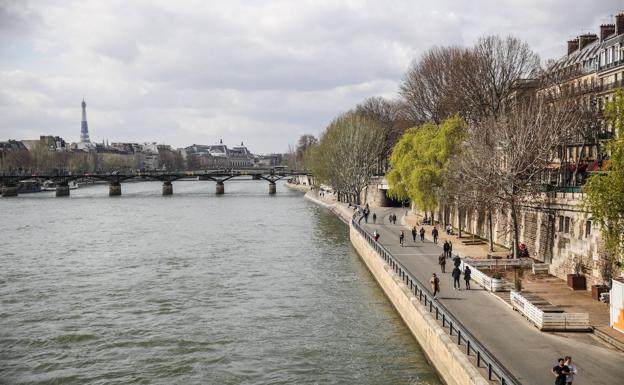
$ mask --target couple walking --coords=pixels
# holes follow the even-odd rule
[[[555,377],[555,385],[563,385],[572,384],[577,373],[577,369],[575,364],[573,364],[572,359],[569,355],[564,358],[558,358],[558,364],[550,371]]]
[[[451,273],[454,281],[454,289],[459,290],[460,288],[460,279],[462,272],[460,268],[461,260],[459,256],[455,256],[453,260],[454,267]],[[466,290],[470,290],[471,269],[466,265],[463,272],[464,276]],[[445,273],[446,263],[446,253],[444,253],[439,256],[438,261],[442,273]]]

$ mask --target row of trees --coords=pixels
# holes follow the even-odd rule
[[[340,191],[348,191],[359,204],[360,193],[375,171],[384,171],[390,162],[387,178],[391,186],[390,195],[398,200],[410,199],[417,209],[430,212],[441,206],[460,211],[477,210],[486,214],[491,248],[493,243],[492,216],[496,213],[510,213],[514,256],[517,252],[519,229],[519,210],[523,207],[541,208],[548,171],[566,152],[566,142],[582,143],[581,150],[595,138],[599,117],[595,102],[591,98],[579,100],[566,94],[559,84],[545,84],[539,58],[526,43],[512,37],[487,36],[479,39],[473,47],[433,47],[414,62],[405,75],[396,100],[371,98],[334,120],[320,137],[320,141],[305,148],[302,162],[318,179]],[[609,180],[596,178],[587,185],[587,207],[591,209],[595,220],[608,228],[605,234],[613,233],[611,255],[622,255],[624,227],[623,185]],[[557,97],[551,100],[535,93],[539,89],[549,89]],[[609,107],[608,111],[616,110],[621,114],[623,107]],[[598,196],[611,198],[599,205]],[[609,171],[610,178],[622,177],[615,172]],[[613,143],[608,150],[615,153]],[[613,199],[619,200],[620,206],[614,204]],[[609,163],[615,168],[616,161]]]

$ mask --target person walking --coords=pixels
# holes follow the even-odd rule
[[[432,275],[432,277],[430,280],[431,288],[433,295],[433,299],[437,299],[437,295],[440,291],[440,283],[439,279],[434,272]]]
[[[447,241],[445,241],[443,245],[443,251],[446,259],[447,258],[449,257],[449,246]]]
[[[451,274],[453,278],[453,286],[455,290],[460,290],[460,283],[461,269],[460,271],[459,267],[455,266]]]
[[[456,255],[453,259],[453,263],[455,267],[459,267],[461,264],[461,260],[459,256],[460,255]]]
[[[397,220],[396,214],[392,214],[393,218],[393,224],[397,225],[396,224],[396,218]]]
[[[433,230],[432,228],[432,233],[433,241],[436,245],[437,244],[438,236],[439,235],[437,227],[434,226]]]
[[[471,271],[471,270],[466,264],[464,271],[464,277],[466,290],[470,290]]]
[[[400,244],[403,248],[404,242],[404,231],[402,230],[401,229],[399,237]]]
[[[375,223],[376,225],[376,213],[373,213],[372,217],[374,225]]]
[[[422,227],[421,226],[420,232],[420,236],[421,242],[424,242],[425,240],[425,229]]]
[[[376,242],[377,240],[377,243],[380,237],[380,235],[375,229],[373,236],[374,234],[374,238]]]
[[[569,370],[569,374],[566,377],[566,384],[572,384],[574,380],[575,375],[577,374],[577,370],[576,365],[572,362],[572,358],[570,356],[566,356],[564,362],[565,366],[567,366]]]
[[[414,244],[416,241],[416,235],[417,233],[416,226],[413,226],[412,230],[411,231],[413,239]]]
[[[442,274],[443,273],[445,273],[446,257],[442,253],[439,257],[438,262],[440,266]]]
[[[448,255],[450,259],[452,256],[452,248],[453,250],[452,242],[450,241],[448,241],[449,248],[449,252]]]
[[[567,376],[570,372],[568,367],[565,365],[565,361],[564,358],[559,358],[558,361],[558,365],[552,368],[551,372],[555,377],[555,385],[566,385],[566,380]]]

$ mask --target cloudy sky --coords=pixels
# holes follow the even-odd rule
[[[582,32],[594,31],[624,7],[621,0],[458,0],[352,1],[170,0],[66,0],[52,1],[0,0],[0,140],[37,138],[43,134],[59,135],[70,141],[79,140],[82,96],[86,98],[91,140],[158,142],[180,147],[195,143],[210,144],[222,138],[226,144],[236,144],[242,141],[256,153],[283,152],[303,133],[318,134],[336,114],[343,112],[369,96],[396,97],[398,84],[411,61],[432,45],[471,45],[481,34],[513,34],[529,42],[544,60],[565,54],[566,41]]]

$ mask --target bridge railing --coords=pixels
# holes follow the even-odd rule
[[[379,256],[386,262],[431,314],[435,314],[436,320],[441,321],[443,329],[447,329],[450,335],[458,345],[464,347],[467,355],[476,359],[476,366],[480,369],[485,369],[488,380],[497,382],[503,385],[522,385],[485,346],[475,337],[469,331],[444,305],[433,299],[433,294],[416,278],[383,246],[372,237],[358,222],[354,217],[351,222],[353,227],[358,231],[375,250]]]

